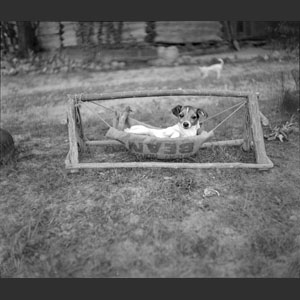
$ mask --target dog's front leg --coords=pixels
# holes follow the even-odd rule
[[[176,138],[180,137],[180,133],[179,132],[175,132],[169,137],[172,138]]]

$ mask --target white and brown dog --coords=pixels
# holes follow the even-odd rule
[[[172,113],[178,118],[178,123],[173,126],[161,129],[149,128],[143,125],[135,125],[131,127],[124,130],[125,132],[134,134],[154,136],[160,138],[169,138],[190,137],[195,136],[202,131],[202,121],[208,117],[207,113],[204,110],[190,106],[178,105],[172,109]]]
[[[219,79],[221,75],[222,69],[223,71],[224,62],[220,57],[218,60],[220,63],[215,64],[208,66],[199,67],[200,71],[202,75],[202,78],[205,78],[209,76],[211,72],[212,73],[216,73],[217,77],[217,79]]]

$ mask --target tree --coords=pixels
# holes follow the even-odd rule
[[[28,57],[29,53],[30,50],[34,52],[38,51],[38,44],[37,39],[35,34],[35,30],[37,25],[29,21],[18,21],[16,22],[18,34],[18,53],[21,58],[25,58]]]
[[[150,43],[150,44],[154,43],[156,35],[157,35],[156,30],[156,25],[155,21],[149,21],[145,23],[147,24],[146,25],[145,32],[146,30],[145,42]]]

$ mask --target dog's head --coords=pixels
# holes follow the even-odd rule
[[[178,118],[179,122],[179,123],[184,129],[188,129],[192,127],[192,126],[196,126],[197,124],[201,125],[201,119],[202,121],[208,117],[208,115],[204,110],[200,108],[196,108],[191,106],[186,106],[178,105],[172,109],[172,113]]]
[[[219,58],[217,59],[223,66],[224,64],[224,63],[223,59]]]

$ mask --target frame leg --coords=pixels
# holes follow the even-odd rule
[[[252,132],[251,134],[250,121],[249,111],[250,110],[246,109],[245,116],[244,134],[244,141],[242,145],[242,149],[247,152],[251,150]]]
[[[273,166],[273,164],[266,154],[265,146],[261,124],[261,117],[258,102],[257,95],[253,94],[248,95],[248,104],[250,120],[250,125],[252,133],[254,149],[255,151],[256,160],[258,164],[269,164]]]

